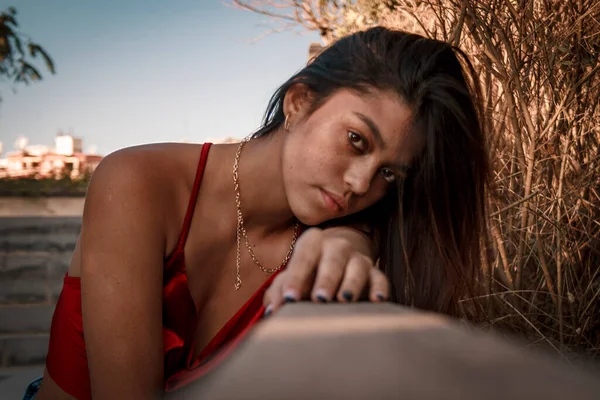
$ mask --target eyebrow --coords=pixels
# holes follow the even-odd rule
[[[359,112],[354,112],[354,114],[364,122],[369,128],[372,132],[375,137],[376,140],[381,147],[385,148],[386,146],[383,140],[379,129],[375,122],[372,119],[365,115]]]
[[[379,128],[373,120],[367,116],[359,112],[354,111],[353,113],[367,125],[373,134],[375,139],[382,148],[386,147],[385,143],[382,138]],[[394,163],[394,167],[396,168],[404,173],[406,173],[410,170],[410,166],[403,164]]]

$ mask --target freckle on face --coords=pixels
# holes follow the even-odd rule
[[[375,138],[369,127],[356,118],[355,113],[363,114],[376,123],[382,140],[385,144],[384,148],[378,148],[368,155],[382,164],[410,163],[416,148],[413,144],[413,140],[406,135],[406,127],[410,125],[411,112],[394,93],[376,90],[366,95],[359,95],[346,89],[336,93],[310,116],[305,121],[304,126],[299,126],[297,130],[291,133],[290,150],[291,159],[286,161],[290,163],[290,190],[297,194],[292,197],[301,199],[308,204],[315,203],[314,197],[319,195],[319,188],[333,191],[340,196],[348,192],[343,177],[351,159],[357,156],[347,142],[347,131],[355,129],[370,142],[370,147],[375,143]],[[368,198],[362,198],[370,204],[361,203],[361,209],[375,202],[386,192],[384,182],[379,181],[375,192],[370,192]],[[374,180],[377,176],[374,169]]]

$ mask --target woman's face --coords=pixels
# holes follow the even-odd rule
[[[289,204],[294,215],[304,224],[314,225],[355,213],[369,207],[379,200],[404,177],[409,166],[423,148],[424,140],[411,132],[411,111],[395,93],[373,89],[366,94],[344,89],[336,92],[309,116],[304,118],[309,107],[308,101],[297,101],[295,107],[292,100],[285,99],[284,108],[290,115],[290,130],[286,132],[282,163],[284,185]]]

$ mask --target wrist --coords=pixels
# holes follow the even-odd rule
[[[349,226],[331,226],[323,229],[324,234],[328,237],[334,237],[343,238],[349,241],[354,249],[370,258],[374,262],[376,261],[378,252],[375,244],[375,240],[365,232],[357,228]]]

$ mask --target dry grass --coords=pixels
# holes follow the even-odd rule
[[[234,0],[237,5],[256,12],[268,11],[271,17],[312,30],[318,30],[326,43],[346,33],[378,24],[418,33],[456,44],[470,56],[479,72],[486,112],[490,151],[494,169],[493,185],[489,197],[489,254],[485,255],[484,288],[485,320],[483,325],[524,335],[533,343],[543,344],[573,361],[581,353],[600,359],[600,73],[600,3],[596,0],[489,0],[319,1],[315,0],[257,1]]]
[[[581,351],[597,359],[600,354],[600,86],[598,54],[600,50],[600,2],[583,0],[578,2],[489,0],[485,1],[441,1],[427,4],[430,20],[437,21],[426,34],[453,42],[469,52],[479,68],[489,122],[490,146],[494,169],[493,187],[489,197],[491,246],[494,251],[487,277],[487,320],[492,326],[524,334],[531,340],[546,344],[568,358],[573,356],[572,350]]]

